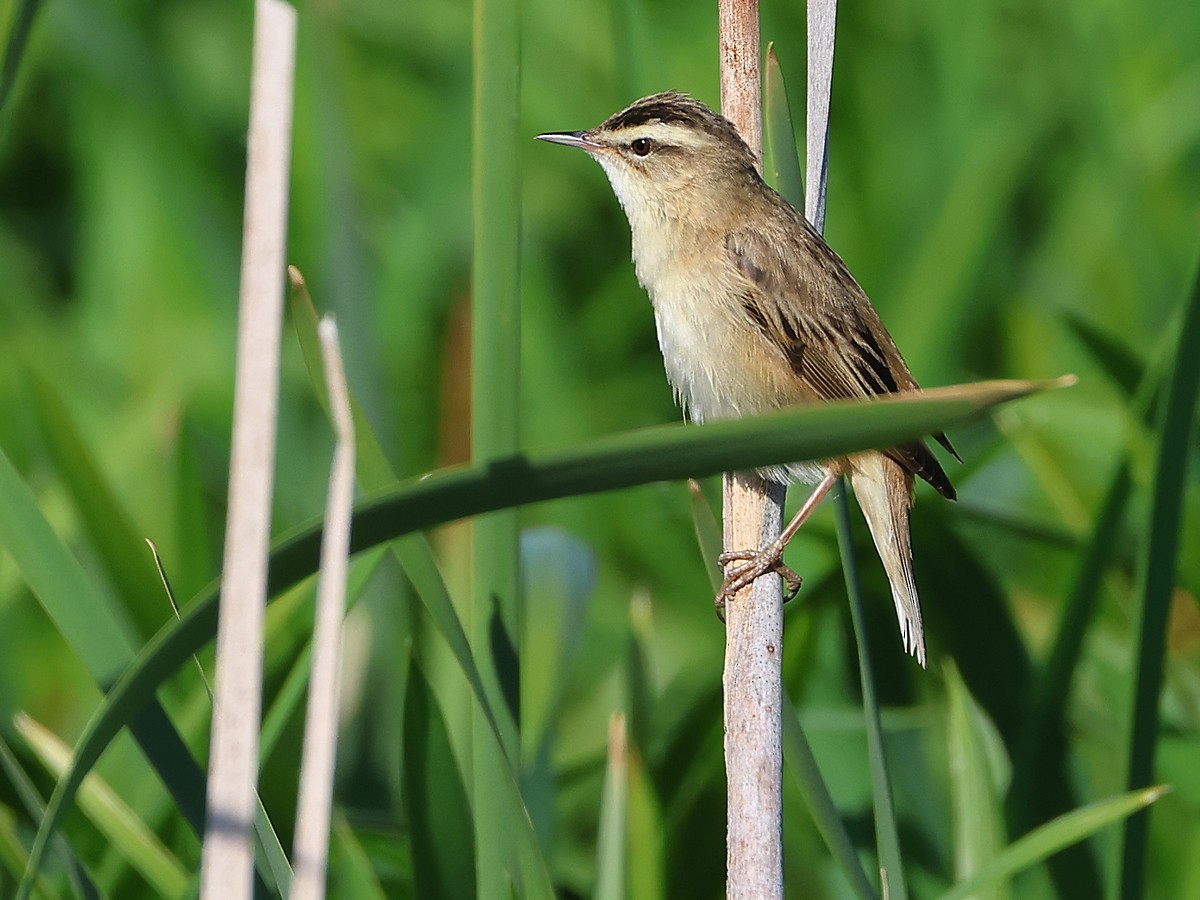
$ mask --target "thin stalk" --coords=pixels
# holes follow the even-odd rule
[[[254,853],[253,833],[261,696],[263,619],[265,610],[276,431],[293,98],[296,10],[281,0],[257,0],[255,14],[245,210],[228,515],[218,627],[214,705],[200,897],[236,900],[252,896]]]
[[[342,627],[345,608],[350,526],[355,477],[355,438],[345,374],[333,319],[327,318],[321,323],[320,332],[331,409],[337,435],[330,475],[321,552],[321,571],[318,582],[311,672],[301,766],[294,847],[295,870],[291,896],[295,900],[321,900],[325,895],[333,784],[335,770]]]

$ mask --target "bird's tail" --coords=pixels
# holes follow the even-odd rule
[[[879,453],[868,453],[853,459],[848,475],[858,503],[863,512],[889,580],[905,649],[924,667],[927,662],[920,606],[913,574],[909,517],[912,500],[913,476],[895,461]]]

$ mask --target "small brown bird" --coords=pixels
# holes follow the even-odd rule
[[[686,414],[695,422],[765,413],[784,407],[917,390],[918,386],[871,303],[840,258],[800,213],[761,180],[753,153],[728,120],[683,93],[664,92],[639,100],[588,131],[540,134],[538,139],[583,149],[602,166],[630,222],[636,275],[652,301],[667,376]],[[764,548],[721,554],[725,577],[718,604],[766,572],[781,573],[794,596],[800,580],[781,562],[783,549],[815,506],[843,474],[850,481],[888,575],[905,648],[924,666],[926,657],[921,614],[912,568],[909,519],[915,476],[920,476],[946,498],[955,499],[955,490],[929,447],[920,442],[818,463],[801,463],[765,469],[760,474],[778,481],[793,479],[818,485],[778,539]],[[933,437],[958,459],[944,434]]]

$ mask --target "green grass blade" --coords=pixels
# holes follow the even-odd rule
[[[596,886],[592,896],[597,900],[622,900],[626,895],[626,864],[628,788],[627,739],[624,716],[615,713],[610,720],[607,761],[600,808],[596,855]]]
[[[1155,801],[1165,792],[1165,788],[1155,787],[1118,796],[1094,803],[1059,817],[1036,829],[1013,843],[969,879],[959,883],[942,896],[940,900],[961,900],[976,896],[986,886],[1011,879],[1015,875],[1067,847],[1097,832],[1104,827],[1136,813]]]
[[[1154,752],[1158,742],[1160,693],[1162,689],[1167,625],[1182,526],[1182,510],[1193,421],[1200,384],[1200,357],[1195,348],[1200,345],[1200,273],[1196,274],[1180,328],[1161,413],[1151,501],[1139,581],[1141,599],[1134,704],[1130,725],[1127,785],[1132,791],[1147,786],[1153,777]],[[1144,892],[1148,813],[1133,815],[1125,824],[1120,884],[1122,897],[1131,900],[1142,896]]]
[[[476,892],[472,819],[465,786],[453,755],[443,720],[423,675],[418,669],[410,675],[405,706],[405,751],[404,786],[405,808],[412,846],[415,881],[418,896],[445,898],[449,900],[470,900]]]
[[[846,481],[842,479],[834,501],[836,505],[838,540],[858,655],[871,774],[875,831],[884,897],[905,900],[907,893],[890,780],[883,743],[883,733],[871,662],[869,656],[865,618],[854,551]]]
[[[789,701],[783,712],[784,758],[802,794],[819,833],[829,849],[834,860],[845,876],[855,895],[862,900],[874,900],[879,896],[868,879],[818,766],[794,708]]]
[[[1145,363],[1134,351],[1118,337],[1107,332],[1076,313],[1067,313],[1064,318],[1066,325],[1108,376],[1123,393],[1132,398],[1136,394],[1146,371]]]
[[[947,719],[948,755],[953,818],[956,880],[964,880],[982,868],[999,854],[1005,842],[1000,787],[993,761],[1003,753],[998,736],[985,720],[955,668],[948,665],[946,672],[949,713]],[[1009,896],[1004,883],[994,883],[981,888],[976,896],[981,900],[1004,900]]]
[[[110,683],[133,655],[133,645],[117,613],[89,579],[78,562],[58,538],[38,508],[36,500],[4,453],[0,450],[0,544],[8,550],[47,614],[98,684]]]
[[[1017,743],[1013,783],[1009,798],[1010,819],[1018,835],[1074,805],[1058,803],[1064,784],[1069,784],[1067,757],[1068,724],[1066,714],[1070,688],[1082,652],[1085,634],[1099,604],[1101,583],[1114,557],[1120,529],[1133,488],[1130,465],[1127,459],[1120,462],[1106,492],[1086,547],[1078,554],[1075,574],[1065,600],[1052,648],[1032,687],[1032,696]],[[1089,880],[1098,889],[1099,873],[1093,858]],[[1084,876],[1077,872],[1067,877],[1079,884]]]
[[[45,814],[45,805],[35,786],[6,741],[0,735],[0,765],[31,821],[39,822]],[[88,900],[98,900],[100,893],[66,841],[57,835],[54,841],[55,852],[60,856],[75,894]],[[14,862],[19,856],[19,866],[13,870],[17,879],[22,877],[28,861],[23,841],[18,841],[19,852],[13,858]],[[44,880],[39,873],[33,888],[48,897]]]
[[[10,808],[0,805],[0,874],[6,869],[15,880],[21,877],[26,867],[26,848],[18,828],[18,820]],[[61,892],[54,889],[46,878],[39,875],[34,884],[33,891],[38,900],[59,900]],[[93,889],[85,894],[74,879],[70,885],[76,896],[98,900],[99,894]]]
[[[140,640],[146,639],[161,627],[171,615],[144,540],[128,517],[116,493],[102,474],[91,451],[82,438],[61,397],[49,381],[35,374],[32,380],[34,403],[47,447],[56,469],[70,493],[89,539],[94,545],[122,605],[117,611],[123,620],[132,622]]]
[[[474,0],[472,120],[473,251],[471,277],[471,458],[491,459],[517,451],[520,441],[521,304],[520,299],[520,162],[518,128],[520,105],[520,8],[518,0]],[[503,510],[477,519],[472,525],[471,646],[506,758],[519,769],[520,637],[524,619],[519,577],[519,530],[516,510]],[[510,889],[521,892],[520,864],[505,803],[505,775],[482,763],[491,756],[490,735],[482,733],[491,725],[481,711],[475,713],[472,798],[480,900],[507,900]]]
[[[16,81],[18,71],[28,44],[28,39],[41,4],[41,0],[20,0],[12,17],[12,24],[6,44],[3,65],[0,69],[0,125],[4,123],[3,113]]]
[[[61,543],[38,508],[32,493],[20,478],[6,455],[0,450],[0,543],[9,551],[34,595],[98,685],[105,688],[133,658],[132,644],[109,602],[95,587],[73,555]],[[137,714],[125,720],[146,756],[169,789],[180,810],[193,829],[199,829],[203,820],[204,778],[197,765],[157,700],[134,710]]]
[[[87,818],[104,837],[107,844],[114,849],[140,874],[160,897],[183,898],[191,881],[180,862],[161,842],[136,814],[98,774],[92,772],[81,786],[79,797],[80,806]],[[29,747],[47,770],[60,777],[70,763],[72,750],[45,727],[22,714],[18,714],[15,725]]]
[[[723,550],[721,529],[714,512],[697,481],[690,478],[688,484],[693,522],[699,548],[714,594],[720,586],[719,570],[713,563]]]
[[[769,165],[768,174],[776,190],[797,209],[804,209],[804,176],[802,172],[795,140],[795,133],[786,86],[773,43],[767,47],[764,89],[764,137]]]
[[[291,319],[308,373],[312,390],[326,416],[330,416],[329,402],[324,362],[317,330],[319,317],[303,276],[298,268],[292,265],[289,269],[289,302]],[[377,489],[396,480],[394,471],[382,449],[365,413],[352,392],[350,398],[351,414],[354,425],[356,478],[365,490]]]
[[[387,895],[372,865],[371,858],[342,814],[335,808],[333,816],[331,859],[335,862],[330,868],[331,877],[328,896],[354,898],[358,900],[387,900]]]

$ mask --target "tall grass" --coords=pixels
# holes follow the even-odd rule
[[[355,513],[329,878],[330,896],[508,895],[535,896],[720,896],[724,861],[719,672],[722,634],[707,605],[710,560],[698,550],[683,478],[950,426],[965,459],[959,505],[917,502],[913,534],[933,665],[921,676],[897,648],[886,586],[864,532],[852,529],[908,895],[1096,896],[1183,896],[1200,881],[1196,742],[1197,504],[1184,307],[1194,271],[1199,11],[1173,0],[1156,13],[1076,6],[842,7],[831,108],[828,237],[865,285],[923,385],[1078,373],[1079,385],[1016,404],[997,422],[969,418],[966,403],[828,411],[718,429],[658,426],[676,419],[618,207],[595,166],[524,141],[538,131],[588,127],[641,92],[674,86],[716,103],[715,23],[706,4],[487,4],[365,5],[301,10],[290,258],[304,269],[317,307],[352,307],[365,344],[347,343],[360,484],[369,495]],[[0,116],[0,547],[0,895],[23,879],[34,896],[149,896],[199,872],[209,703],[190,654],[210,672],[225,491],[250,30],[247,7],[176,4],[143,9],[24,2],[8,7]],[[788,554],[806,587],[786,612],[783,673],[806,743],[788,739],[788,766],[808,780],[784,782],[784,862],[788,896],[867,896],[880,858],[870,826],[872,786],[832,516],[822,511]],[[324,415],[311,316],[297,287],[285,331],[266,650],[260,795],[280,852],[259,857],[260,890],[272,893],[291,846],[320,513],[333,440]],[[805,68],[800,7],[766,3],[762,21],[794,100]],[[19,711],[77,750],[65,771],[12,723]],[[477,520],[475,562],[443,520],[515,507],[496,528]],[[1156,794],[1121,790],[1158,781],[1174,786],[1125,840],[1118,821]],[[176,624],[141,539],[149,536],[184,601]],[[481,575],[492,581],[505,637],[480,627]],[[480,455],[470,467],[418,477],[463,456],[468,421]],[[1164,386],[1148,425],[1130,383]],[[86,771],[109,803],[67,803]],[[529,606],[518,612],[518,552]]]

